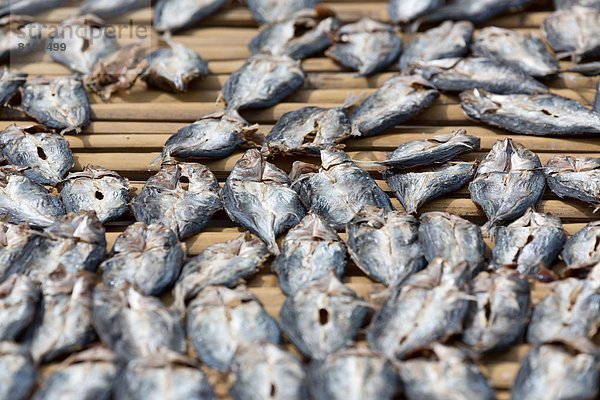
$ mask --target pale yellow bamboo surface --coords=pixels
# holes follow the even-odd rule
[[[228,76],[242,65],[249,54],[247,43],[259,31],[249,12],[240,2],[232,1],[225,9],[205,21],[198,27],[175,35],[174,40],[192,48],[209,62],[210,75],[192,84],[188,93],[176,95],[147,88],[145,84],[137,83],[131,91],[116,94],[108,103],[94,95],[90,96],[94,122],[79,135],[66,137],[75,155],[75,171],[89,164],[100,165],[117,171],[131,180],[134,193],[139,192],[146,178],[159,168],[149,164],[159,156],[165,141],[180,128],[211,112],[222,109],[223,105],[216,102]],[[369,138],[348,140],[344,147],[354,159],[365,161],[384,160],[387,153],[406,141],[430,137],[462,128],[481,138],[481,151],[461,157],[465,160],[481,160],[498,139],[511,137],[538,153],[543,163],[558,153],[592,157],[600,157],[600,139],[592,137],[552,138],[508,134],[498,129],[478,125],[466,118],[455,95],[443,93],[432,107],[407,124],[392,129],[385,134]],[[302,65],[307,75],[304,87],[280,104],[269,109],[241,113],[250,122],[260,124],[259,133],[265,136],[281,115],[307,105],[333,107],[341,105],[350,96],[370,95],[387,79],[397,73],[397,66],[368,78],[357,76],[322,56],[303,61]],[[528,346],[520,344],[500,354],[483,358],[479,362],[501,400],[509,398],[509,390]],[[548,191],[537,209],[561,217],[567,232],[571,235],[597,216],[592,208],[576,201],[561,200]],[[594,98],[597,79],[571,73],[561,73],[556,79],[545,82],[554,93],[574,99],[589,106]],[[207,230],[186,241],[189,255],[196,255],[209,245],[234,238],[242,232],[220,210]],[[387,1],[325,0],[325,5],[337,13],[343,22],[349,22],[367,16],[387,21]],[[467,187],[453,194],[427,204],[422,211],[446,211],[480,223],[484,222],[484,213],[470,200]],[[284,298],[277,286],[277,278],[267,264],[258,275],[247,283],[272,315],[277,316]],[[518,14],[501,16],[486,24],[510,28],[539,35],[539,27],[550,11],[549,4],[542,4]],[[36,55],[12,64],[13,68],[38,76],[53,76],[70,73],[65,67],[54,63],[47,55]],[[384,288],[369,279],[350,263],[345,281],[356,292],[377,304],[382,300],[377,296]],[[113,24],[133,24],[123,29],[126,34],[139,26],[147,26],[151,20],[151,10],[142,9],[109,21]],[[49,24],[58,23],[76,12],[76,0],[69,0],[65,6],[43,14],[38,19]],[[223,182],[240,156],[240,152],[224,159],[204,162]],[[0,130],[11,124],[28,124],[29,119],[17,109],[0,111]],[[108,249],[133,218],[130,214],[121,220],[107,225]],[[211,372],[210,376],[220,397],[225,398],[229,379]],[[378,167],[367,167],[384,190],[390,194],[397,209],[403,209],[382,179]],[[273,161],[287,172],[296,159],[317,163],[318,159],[287,157]],[[539,301],[547,291],[547,285],[535,283],[533,293],[534,301]],[[159,35],[155,33],[151,37],[153,45],[159,43]],[[570,62],[560,62],[563,69],[570,67]],[[123,38],[120,43],[131,43],[133,39]],[[491,240],[486,240],[488,247],[494,246]]]

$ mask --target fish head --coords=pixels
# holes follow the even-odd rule
[[[322,167],[324,170],[328,170],[333,167],[346,163],[352,163],[352,161],[347,153],[341,150],[329,149],[322,149],[320,155],[321,155]]]

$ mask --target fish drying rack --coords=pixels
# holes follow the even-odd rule
[[[67,136],[75,158],[75,171],[91,164],[117,171],[129,179],[138,192],[146,179],[158,169],[159,165],[150,165],[159,155],[165,141],[180,128],[202,116],[222,108],[216,101],[228,75],[240,67],[249,55],[247,44],[258,30],[248,9],[235,3],[202,22],[200,27],[174,36],[175,40],[193,49],[209,61],[210,76],[193,83],[187,93],[175,95],[148,89],[140,82],[129,92],[115,94],[110,102],[104,102],[97,96],[91,95],[93,123],[80,134]],[[462,111],[457,97],[443,94],[432,107],[405,126],[395,128],[383,135],[347,141],[345,149],[354,160],[383,160],[387,153],[406,141],[425,138],[463,128],[470,134],[481,138],[481,151],[460,157],[465,160],[482,159],[496,141],[506,137],[511,137],[539,155],[543,164],[555,154],[577,155],[583,157],[600,157],[600,138],[556,138],[510,135],[501,130],[480,126],[468,120]],[[260,131],[265,134],[283,113],[308,105],[331,107],[342,104],[349,95],[370,94],[387,79],[396,73],[396,67],[368,78],[356,77],[327,58],[317,57],[302,62],[307,78],[304,87],[281,104],[269,109],[241,113],[248,121],[260,124]],[[519,344],[497,355],[487,356],[481,361],[483,370],[500,399],[509,399],[509,390],[529,345]],[[561,200],[547,190],[537,210],[562,218],[567,233],[572,234],[597,217],[589,206],[575,201]],[[343,22],[357,21],[364,15],[387,22],[387,0],[324,0],[325,5],[334,11]],[[235,238],[242,231],[221,211],[215,215],[211,224],[203,232],[187,241],[188,253],[195,256],[209,245]],[[571,73],[564,73],[547,83],[554,93],[575,99],[585,105],[592,104],[597,79]],[[432,202],[422,207],[422,212],[443,211],[458,215],[481,225],[485,219],[483,212],[470,199],[467,187],[449,196]],[[285,297],[278,287],[276,275],[267,266],[247,284],[263,303],[268,312],[276,318]],[[485,24],[537,33],[544,19],[550,12],[550,3],[518,14],[499,17]],[[349,261],[344,282],[360,295],[377,303],[377,294],[384,286],[374,283]],[[33,75],[52,76],[70,74],[66,68],[53,62],[46,55],[40,63],[39,56],[36,62],[13,63],[11,67]],[[150,25],[152,11],[148,8],[126,14],[110,22],[116,24]],[[222,160],[204,162],[223,182],[240,156],[240,152]],[[77,11],[74,2],[37,17],[40,22],[59,23]],[[123,220],[107,224],[108,248],[134,218],[129,216]],[[2,129],[15,122],[28,119],[15,110],[2,110],[0,125]],[[227,382],[225,377],[209,374],[219,397],[227,398]],[[535,282],[532,294],[534,303],[545,295],[548,286]],[[275,159],[278,166],[289,172],[294,157]],[[389,188],[376,169],[372,171],[379,185],[389,193]],[[397,209],[403,209],[395,197],[392,202]],[[364,345],[364,336],[359,336],[359,346]],[[136,39],[121,39],[122,43],[132,42]],[[307,160],[318,164],[317,159]]]

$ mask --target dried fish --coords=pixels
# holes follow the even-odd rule
[[[399,170],[394,168],[383,171],[383,176],[392,191],[399,200],[407,213],[414,214],[425,204],[435,199],[456,191],[464,186],[473,179],[477,168],[477,162],[451,162],[438,166],[413,170]]]
[[[37,400],[67,400],[86,399],[110,400],[113,389],[113,383],[119,375],[119,367],[116,362],[116,357],[112,352],[102,347],[95,347],[73,355],[60,364],[42,383],[32,399]]]
[[[229,370],[239,348],[265,342],[277,344],[281,343],[281,336],[277,323],[265,310],[257,298],[243,286],[239,286],[235,289],[229,289],[225,287],[213,286],[202,291],[190,304],[187,309],[187,330],[189,338],[201,360],[209,367],[222,371]]]
[[[257,130],[257,125],[250,125],[238,115],[229,113],[217,112],[203,117],[193,123],[182,128],[167,140],[162,151],[162,160],[168,160],[172,157],[187,159],[189,158],[214,159],[224,158],[230,155],[239,147],[247,142]]]
[[[415,217],[399,212],[393,211],[387,212],[383,209],[367,206],[366,205],[346,227],[348,248],[351,258],[358,267],[370,277],[391,287],[397,286],[409,276],[424,268],[426,264],[423,248],[418,240],[418,222]]]
[[[53,60],[66,66],[74,71],[85,75],[90,74],[99,60],[117,51],[118,48],[116,34],[113,30],[108,29],[104,21],[93,15],[86,15],[72,17],[61,23],[52,33],[49,39],[49,43],[46,47],[47,51]]]
[[[42,49],[45,41],[42,34],[44,29],[42,24],[34,22],[31,17],[19,15],[6,15],[0,19],[0,60],[4,63],[12,61],[18,61],[22,57]]]
[[[546,40],[557,54],[557,58],[571,57],[577,64],[584,59],[592,58],[596,58],[600,56],[600,11],[589,8],[576,6],[569,9],[558,10],[548,16],[544,21],[542,27],[542,31]]]
[[[592,339],[600,330],[600,282],[594,279],[580,280],[573,278],[568,278],[551,284],[549,293],[537,304],[533,311],[527,335],[528,342],[536,344],[546,343],[563,338],[568,339],[587,338]]]
[[[567,273],[572,274],[590,269],[600,262],[600,221],[592,221],[568,239],[565,244],[561,253],[561,258],[567,266]]]
[[[303,354],[313,359],[323,359],[329,354],[351,345],[371,311],[369,304],[359,297],[350,289],[343,284],[332,274],[309,284],[300,289],[285,300],[279,315],[282,328],[288,338]]]
[[[12,166],[0,167],[0,215],[8,220],[7,222],[18,224],[26,222],[35,227],[41,227],[48,226],[55,222],[59,216],[65,214],[65,209],[59,198],[43,186],[34,182]]]
[[[93,324],[102,342],[115,352],[118,357],[129,360],[131,359],[148,357],[171,350],[183,353],[186,349],[185,333],[183,325],[179,317],[175,312],[170,310],[157,298],[142,295],[133,288],[121,289],[113,289],[98,285],[94,293],[93,300]]]
[[[519,10],[533,2],[533,0],[451,0],[445,5],[433,11],[423,19],[427,22],[435,22],[449,20],[467,20],[476,23],[480,23],[499,15],[512,11]]]
[[[297,191],[304,205],[314,213],[324,218],[334,229],[339,230],[343,229],[347,223],[351,221],[362,208],[367,205],[378,207],[390,211],[394,209],[387,195],[377,184],[367,171],[356,165],[344,151],[322,150],[321,155],[322,165],[320,169],[313,165],[295,161],[291,175],[293,180],[292,188]]]
[[[225,210],[231,219],[261,238],[267,245],[270,252],[277,255],[280,251],[275,239],[281,234],[301,221],[305,214],[305,210],[296,192],[290,188],[291,181],[286,174],[274,165],[266,161],[265,157],[257,150],[251,149],[237,162],[227,179],[221,193]]]
[[[352,400],[371,399],[390,400],[395,398],[401,383],[391,363],[382,355],[362,349],[346,349],[329,355],[323,360],[316,360],[311,363],[309,373],[310,389],[315,400]]]
[[[600,380],[598,372],[600,365],[600,356],[597,349],[592,345],[575,341],[561,343],[553,343],[536,346],[529,351],[522,363],[511,390],[511,398],[522,400],[537,400],[596,399],[600,393]]]
[[[355,23],[342,26],[334,35],[332,47],[326,51],[326,55],[346,67],[358,72],[358,76],[367,76],[385,69],[397,60],[402,50],[402,41],[396,34],[392,26],[377,21],[366,17]]]
[[[401,360],[413,352],[438,341],[443,341],[463,331],[463,322],[473,298],[468,294],[466,284],[471,272],[466,263],[452,264],[436,258],[425,269],[410,276],[403,283],[386,301],[381,309],[376,315],[367,333],[369,344],[373,350],[381,352],[391,359]]]
[[[158,354],[145,358],[133,360],[128,363],[123,375],[118,384],[113,397],[117,400],[184,399],[213,400],[215,397],[207,377],[193,360],[179,354],[170,352],[165,354]]]
[[[213,215],[222,205],[218,194],[219,188],[218,181],[212,172],[204,165],[195,163],[181,163],[173,165],[163,165],[157,174],[149,178],[138,196],[133,199],[132,207],[136,220],[149,225],[153,223],[161,223],[176,232],[180,239],[185,239],[200,232],[208,223]]]
[[[0,382],[3,382],[0,386],[0,400],[24,400],[28,398],[35,384],[36,376],[36,370],[32,362],[31,357],[25,347],[12,342],[0,342]]]
[[[440,90],[459,92],[474,89],[481,89],[500,94],[533,94],[548,93],[548,88],[521,70],[495,60],[486,58],[450,58],[428,61],[422,61],[412,65],[411,71],[420,74],[427,79]]]
[[[27,79],[28,74],[20,72],[12,72],[5,66],[0,66],[0,107],[5,106],[15,95],[19,90],[25,83]]]
[[[162,38],[169,46],[169,48],[161,48],[151,53],[148,57],[148,66],[141,78],[149,85],[165,91],[178,93],[187,91],[189,83],[196,79],[204,77],[209,73],[207,62],[193,50],[166,37]]]
[[[118,236],[108,257],[100,266],[102,273],[104,284],[109,287],[123,288],[131,284],[141,295],[156,296],[161,294],[171,287],[179,276],[185,256],[185,245],[179,242],[177,236],[174,232],[160,224],[152,224],[148,226],[140,222],[129,225],[124,232]]]
[[[54,8],[59,7],[66,1],[64,0],[2,0],[0,3],[0,15],[4,16],[8,14],[17,15],[35,15]]]
[[[159,32],[168,31],[176,31],[191,27],[195,25],[202,20],[217,12],[223,6],[228,2],[224,0],[160,0],[155,4],[153,24],[154,28]]]
[[[574,72],[589,76],[595,76],[600,75],[600,61],[593,61],[577,64],[573,64],[568,67],[561,70],[563,72]]]
[[[519,143],[515,142],[510,139],[504,139],[496,142],[479,166],[475,179],[470,183],[469,188],[472,200],[482,207],[489,221],[486,224],[486,228],[514,220],[522,216],[528,208],[535,206],[543,194],[545,185],[545,180],[539,157]]]
[[[268,343],[264,343],[246,347],[237,351],[233,367],[235,375],[235,382],[230,391],[233,400],[256,400],[271,399],[275,400],[302,399],[308,398],[308,389],[305,381],[306,375],[301,361],[278,346]]]
[[[594,112],[574,100],[551,94],[531,95],[516,94],[512,95],[503,95],[493,94],[483,90],[474,89],[460,94],[461,105],[464,111],[469,118],[501,128],[517,134],[546,136],[559,135],[569,135],[600,134],[600,114]]]
[[[577,158],[569,156],[560,155],[554,157],[548,161],[544,170],[549,188],[557,195],[562,198],[573,198],[596,206],[600,206],[600,158]]]
[[[249,42],[249,48],[252,54],[265,53],[276,55],[286,55],[294,59],[301,60],[323,52],[330,46],[330,38],[340,26],[340,22],[330,11],[323,8],[318,8],[314,10],[310,9],[301,10],[290,19],[264,26],[254,38]]]
[[[512,268],[517,270],[521,275],[533,277],[540,280],[553,280],[554,274],[550,271],[566,240],[566,236],[559,218],[549,215],[535,212],[530,209],[522,217],[505,227],[498,227],[495,233],[496,242],[490,262],[490,269]]]
[[[558,73],[560,67],[554,55],[547,49],[545,45],[539,37],[528,34],[524,34],[513,30],[494,27],[486,27],[476,34],[471,48],[472,52],[475,57],[484,57],[498,61],[516,68],[531,76],[538,77],[546,77]]]
[[[28,81],[22,89],[22,101],[21,108],[29,116],[47,127],[66,132],[71,131],[80,132],[82,128],[87,127],[91,121],[91,111],[88,97],[82,81],[77,77],[65,76],[52,79],[41,78]]]
[[[346,261],[347,250],[345,245],[334,229],[328,225],[324,219],[315,214],[310,213],[297,225],[288,232],[285,238],[282,251],[276,258],[272,264],[272,268],[278,275],[279,286],[286,295],[291,295],[311,282],[318,280],[332,273],[339,279],[343,277]]]
[[[472,302],[465,320],[465,328],[461,340],[477,352],[500,351],[514,344],[523,337],[531,310],[530,287],[528,281],[514,272],[500,271],[496,273],[482,272],[474,278],[471,284],[470,292],[476,298],[476,302]]]
[[[27,333],[25,342],[29,345],[33,359],[37,363],[43,363],[85,348],[96,339],[96,334],[92,325],[92,299],[95,283],[94,274],[84,272],[73,274],[66,274],[62,271],[58,271],[41,281],[42,300],[35,317]]]
[[[118,219],[127,213],[129,209],[129,194],[130,188],[128,180],[120,176],[117,172],[108,170],[101,167],[89,165],[85,167],[83,171],[69,174],[62,183],[60,193],[63,204],[68,212],[94,211],[100,221],[104,223]]]
[[[84,0],[79,9],[79,14],[81,15],[92,14],[100,18],[113,18],[132,11],[152,5],[151,4],[150,0]]]
[[[277,104],[301,87],[306,77],[299,61],[294,60],[287,56],[277,56],[265,54],[258,54],[249,58],[242,67],[233,73],[226,82],[223,89],[223,96],[226,102],[228,110],[267,108]]]
[[[13,274],[22,272],[22,264],[20,261],[20,257],[31,252],[38,244],[41,237],[38,232],[33,230],[28,224],[15,225],[0,221],[0,283],[7,279]]]
[[[23,275],[13,274],[7,280],[0,284],[0,341],[15,341],[19,336],[31,323],[35,315],[37,304],[40,298],[40,293],[38,289],[30,279]]]
[[[408,121],[432,105],[440,94],[434,85],[419,75],[410,75],[408,76],[396,76],[389,79],[374,93],[358,106],[351,116],[353,136],[371,136],[383,133],[390,128]]]
[[[388,3],[388,13],[391,19],[394,23],[407,24],[431,12],[440,7],[444,4],[444,0],[390,0]]]
[[[436,343],[425,349],[421,353],[417,352],[409,359],[398,364],[399,376],[403,383],[404,391],[407,400],[438,399],[469,399],[492,400],[496,398],[495,393],[478,366],[469,360],[461,350]]]
[[[291,19],[298,11],[315,8],[319,4],[321,0],[248,0],[248,6],[253,15],[255,20],[260,24],[267,23],[272,23],[284,21]]]
[[[400,58],[400,70],[407,71],[411,64],[433,60],[466,56],[469,51],[474,30],[473,24],[467,21],[460,21],[456,22],[446,21],[438,27],[432,28],[420,34],[410,41],[404,50]],[[412,1],[419,4],[426,3],[421,0]],[[404,0],[396,0],[396,3],[403,2],[407,2]]]
[[[273,154],[281,153],[286,154],[299,154],[318,155],[322,149],[333,149],[342,147],[340,143],[350,137],[351,129],[351,124],[346,106],[331,108],[323,108],[315,106],[307,106],[294,111],[287,112],[277,121],[266,138],[264,145],[269,152]]]
[[[480,271],[484,263],[485,244],[479,227],[472,223],[457,216],[442,212],[429,212],[421,215],[420,219],[419,234],[419,240],[424,250],[426,259],[430,262],[434,262],[438,257],[442,259],[450,265],[455,265],[466,262],[470,273],[474,276]]]
[[[593,8],[600,10],[600,0],[553,0],[554,5],[556,9],[568,9],[577,6]]]
[[[210,286],[221,285],[231,287],[238,285],[242,280],[255,274],[270,255],[263,241],[248,234],[245,234],[231,240],[209,246],[197,256],[188,260],[184,266],[174,291],[175,303],[183,309],[188,301],[193,299],[204,289]]]
[[[44,185],[55,185],[61,181],[74,164],[72,152],[66,139],[61,135],[49,131],[41,125],[23,126],[11,125],[0,133],[0,152],[3,158],[10,164],[24,169],[23,174],[35,182]]]
[[[136,82],[146,70],[149,64],[146,58],[146,50],[139,43],[127,45],[123,47],[111,54],[100,59],[93,68],[90,74],[85,77],[85,84],[91,91],[99,95],[105,101],[109,100],[114,93],[127,90],[133,87]]]

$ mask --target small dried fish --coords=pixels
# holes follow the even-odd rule
[[[117,384],[114,396],[115,400],[143,400],[182,399],[213,400],[215,397],[207,377],[194,361],[180,354],[170,352],[165,354],[158,354],[145,358],[133,360],[129,362],[120,380]]]
[[[471,22],[465,21],[451,22],[453,21],[446,21],[439,26],[428,30],[420,34],[410,41],[404,50],[400,58],[400,69],[406,72],[411,64],[433,60],[466,56],[469,51],[475,26]],[[419,4],[426,3],[421,0],[412,1]],[[396,0],[396,3],[401,2],[406,0]]]
[[[482,89],[493,93],[504,94],[539,94],[549,92],[547,87],[519,69],[492,59],[466,57],[468,58],[449,58],[438,60],[416,62],[410,69],[412,72],[420,74],[427,79],[440,90],[458,92],[474,89]]]
[[[0,386],[0,400],[24,400],[29,398],[31,390],[34,388],[37,373],[27,349],[25,347],[12,342],[0,342],[0,382],[3,382]]]
[[[209,246],[197,256],[188,260],[184,266],[174,291],[175,303],[183,309],[187,301],[191,300],[207,287],[220,285],[231,287],[238,285],[242,280],[255,274],[270,255],[263,241],[245,233],[234,239]]]
[[[476,57],[484,57],[495,60],[519,69],[525,73],[535,77],[546,77],[558,73],[560,67],[554,55],[547,49],[545,45],[539,37],[528,34],[524,34],[513,30],[494,27],[486,27],[477,33],[471,46],[472,53]]]
[[[367,171],[356,165],[344,151],[322,150],[321,155],[322,165],[320,169],[313,165],[300,162],[294,162],[291,175],[293,180],[292,187],[297,192],[304,205],[313,212],[322,217],[336,230],[341,230],[349,223],[364,206],[368,205],[382,208],[388,211],[393,210],[390,198],[377,184]]]
[[[528,281],[513,272],[501,271],[497,273],[483,272],[476,276],[471,283],[470,293],[476,298],[476,302],[472,302],[465,320],[465,327],[461,340],[477,352],[500,351],[514,344],[522,338],[526,329],[531,310],[530,287]]]
[[[31,252],[35,248],[37,247],[41,236],[27,224],[15,225],[0,221],[0,283],[7,279],[13,274],[22,272],[22,264],[20,261],[20,257]]]
[[[168,37],[163,37],[163,39],[169,46],[169,48],[161,48],[152,52],[148,57],[148,66],[141,78],[149,85],[165,91],[177,93],[186,92],[188,88],[189,83],[196,79],[204,77],[209,73],[207,62],[193,50],[172,40]]]
[[[330,46],[330,38],[340,26],[340,22],[328,9],[318,8],[314,10],[310,9],[301,10],[290,19],[264,26],[254,38],[249,42],[249,48],[252,54],[265,53],[276,55],[286,55],[294,59],[301,60],[323,52]]]
[[[77,77],[65,76],[52,79],[41,78],[28,81],[22,89],[22,101],[21,108],[29,116],[47,127],[66,132],[71,131],[80,132],[82,128],[87,127],[91,121],[91,111],[88,97],[82,81]]]
[[[22,57],[42,49],[45,41],[42,34],[45,27],[42,24],[34,22],[30,17],[19,15],[6,15],[0,19],[0,60],[4,63],[12,61],[19,61]]]
[[[578,158],[560,155],[554,157],[548,161],[544,170],[549,188],[557,195],[562,198],[573,198],[596,206],[600,206],[600,158]]]
[[[92,299],[95,283],[94,275],[86,272],[71,274],[66,274],[61,270],[47,277],[41,282],[42,300],[36,316],[27,333],[25,342],[29,345],[35,363],[44,363],[85,348],[96,339],[96,334],[92,325]]]
[[[600,114],[593,111],[574,100],[551,94],[531,95],[516,94],[512,95],[503,95],[493,94],[483,90],[474,89],[460,94],[461,105],[464,111],[469,118],[501,128],[517,134],[546,136],[559,135],[587,135],[600,134]]]
[[[542,31],[546,40],[557,54],[557,58],[571,57],[576,64],[587,58],[597,58],[600,54],[600,11],[589,8],[576,6],[569,9],[558,10],[548,16],[544,21],[542,27]]]
[[[265,310],[257,298],[243,286],[239,286],[235,289],[229,289],[225,287],[213,286],[205,289],[191,302],[187,309],[187,330],[189,338],[201,360],[208,366],[223,372],[229,370],[239,348],[265,342],[278,344],[282,341],[278,325],[275,321]]]
[[[229,392],[234,400],[257,400],[270,399],[275,400],[304,399],[308,398],[308,391],[304,367],[299,359],[274,344],[268,343],[262,343],[240,349],[236,354],[232,370],[235,374],[235,382]]]
[[[394,168],[383,171],[383,176],[392,191],[399,200],[407,213],[412,214],[416,213],[423,205],[435,199],[456,191],[464,186],[473,179],[477,168],[477,162],[450,162],[439,166],[424,168],[413,170],[399,170]]]
[[[593,339],[600,329],[600,281],[592,279],[583,280],[568,278],[551,284],[549,293],[537,304],[533,311],[527,335],[528,342],[536,344],[546,343],[562,338],[569,339],[586,338]]]
[[[581,270],[585,271],[593,267],[600,262],[600,221],[592,221],[583,228],[568,239],[565,244],[561,253],[561,258],[567,266],[567,273],[571,274],[581,272]]]
[[[530,207],[535,206],[543,194],[545,185],[545,180],[539,157],[519,143],[515,142],[510,139],[504,139],[496,142],[479,166],[475,179],[470,183],[469,188],[472,200],[482,207],[488,219],[485,229],[502,223],[514,220],[522,216]]]
[[[332,273],[339,279],[343,278],[346,262],[347,248],[334,229],[328,225],[324,219],[310,212],[302,221],[288,232],[285,238],[282,251],[276,258],[272,264],[272,269],[277,273],[279,286],[286,295],[291,295],[311,282],[318,280]]]
[[[110,400],[113,389],[113,383],[119,375],[119,367],[116,362],[116,357],[112,352],[102,347],[95,347],[73,355],[60,364],[42,383],[32,399],[37,400],[68,400],[87,399]]]
[[[438,257],[442,259],[450,265],[456,265],[466,261],[469,271],[473,277],[482,269],[484,262],[485,244],[479,227],[472,223],[457,216],[442,212],[429,212],[421,215],[420,219],[419,234],[419,240],[424,250],[427,261],[434,262]]]
[[[149,64],[146,58],[146,50],[139,43],[127,45],[109,55],[99,59],[93,68],[90,74],[85,77],[85,84],[91,91],[99,95],[105,101],[109,100],[114,93],[127,90],[133,87],[136,82],[146,70]]]
[[[561,72],[574,72],[589,76],[595,76],[600,75],[600,61],[592,61],[578,64],[574,64],[568,67],[561,70]]]
[[[399,212],[393,211],[387,212],[383,209],[367,206],[366,205],[346,227],[348,248],[351,258],[358,267],[370,277],[391,287],[397,286],[409,276],[424,268],[426,264],[423,248],[418,240],[418,222],[415,217]]]
[[[323,108],[315,106],[307,106],[294,111],[286,112],[275,124],[266,138],[264,146],[269,153],[298,154],[318,155],[321,150],[328,149],[342,148],[340,143],[350,137],[351,129],[351,124],[346,106],[331,108]]]
[[[249,58],[242,67],[230,75],[223,88],[223,94],[228,110],[267,108],[277,104],[301,87],[306,77],[299,61],[294,60],[287,56],[276,56],[265,54],[258,54]]]
[[[331,274],[309,284],[300,289],[286,299],[281,309],[279,316],[282,328],[288,338],[304,355],[313,359],[323,359],[329,354],[351,345],[371,311],[370,305]]]
[[[133,285],[140,294],[150,296],[158,296],[171,287],[179,276],[185,256],[185,245],[179,242],[177,236],[174,232],[160,224],[154,224],[147,226],[143,223],[138,222],[128,226],[124,232],[118,236],[108,257],[100,266],[102,273],[104,284],[109,287],[123,288],[129,285]]]
[[[113,289],[98,285],[95,290],[93,298],[93,324],[102,342],[115,352],[118,357],[128,360],[147,357],[166,352],[170,350],[183,353],[186,349],[185,333],[183,325],[178,315],[169,309],[157,298],[142,295],[133,288],[123,289]]]
[[[421,352],[417,352],[409,359],[398,364],[399,376],[403,383],[404,393],[407,400],[438,399],[468,399],[491,400],[496,398],[495,393],[478,366],[469,360],[461,350],[435,343]]]
[[[47,51],[53,60],[66,66],[70,69],[74,71],[85,75],[90,74],[99,60],[117,51],[118,47],[117,42],[116,33],[107,28],[104,21],[93,15],[86,15],[72,17],[61,23],[50,36],[48,45],[46,47]]]
[[[316,360],[311,363],[309,371],[309,385],[314,400],[357,400],[368,399],[391,400],[396,396],[401,383],[391,363],[383,355],[362,349],[346,349],[329,355],[323,360]]]
[[[506,13],[506,12],[519,10],[533,2],[533,0],[451,0],[445,5],[433,11],[423,19],[427,22],[435,22],[449,20],[467,20],[476,23],[480,23],[499,15]]]
[[[596,399],[600,394],[600,380],[598,372],[600,365],[600,356],[597,349],[592,345],[575,341],[561,343],[554,343],[539,345],[530,350],[523,361],[512,387],[511,394],[511,399],[528,400]]]
[[[410,75],[408,76],[396,76],[389,79],[374,93],[358,106],[351,116],[353,136],[371,136],[383,133],[390,128],[408,121],[432,105],[440,94],[434,85],[419,75]]]
[[[55,185],[61,181],[74,164],[72,152],[66,139],[61,135],[49,131],[41,125],[23,126],[11,125],[0,133],[0,152],[3,158],[10,164],[24,169],[23,174],[35,182],[44,185]]]
[[[117,172],[108,170],[101,167],[89,165],[85,167],[83,171],[69,174],[62,183],[60,193],[62,201],[67,211],[78,213],[84,211],[94,211],[100,221],[104,223],[118,219],[127,213],[129,209],[129,194],[130,188],[128,180],[120,176]]]
[[[182,128],[167,140],[162,151],[163,162],[173,157],[186,159],[190,158],[211,159],[219,159],[229,156],[239,147],[247,142],[257,130],[257,125],[250,125],[237,114],[218,112],[204,116],[193,123]]]
[[[490,262],[490,268],[497,270],[503,268],[509,268],[516,269],[521,275],[535,278],[541,280],[553,280],[554,274],[550,271],[566,240],[566,236],[559,218],[549,215],[535,212],[530,209],[522,217],[505,227],[498,227],[495,233],[495,244]]]
[[[358,72],[358,76],[367,76],[385,69],[397,60],[402,50],[402,41],[396,34],[391,26],[366,17],[355,23],[342,26],[334,35],[332,47],[326,51],[326,55],[346,67]]]
[[[12,274],[7,280],[0,284],[0,341],[15,341],[19,336],[31,323],[35,315],[37,303],[40,299],[40,293],[38,289],[32,281],[24,275]]]
[[[151,5],[150,0],[84,0],[79,9],[79,14],[81,15],[92,14],[100,18],[113,18],[132,11],[149,6]]]
[[[600,10],[600,0],[553,0],[554,5],[556,9],[569,9],[575,6],[594,8]]]
[[[470,272],[466,263],[450,264],[437,257],[425,269],[410,276],[403,283],[386,301],[381,309],[376,315],[367,333],[367,338],[370,346],[373,350],[381,352],[391,359],[401,360],[413,352],[438,341],[443,341],[463,331],[463,322],[473,298],[467,292],[466,283],[470,276]]]
[[[267,245],[270,252],[274,254],[279,254],[279,250],[276,240],[278,236],[301,221],[305,214],[305,210],[296,192],[290,188],[291,181],[286,174],[274,165],[266,161],[265,157],[257,150],[251,149],[236,163],[226,181],[221,194],[225,210],[231,219],[261,238]]]
[[[206,226],[215,212],[222,207],[221,201],[218,194],[219,188],[218,182],[214,174],[205,165],[194,163],[181,163],[173,165],[163,165],[157,174],[149,178],[138,196],[132,200],[132,209],[137,220],[146,224],[161,223],[177,233],[182,240],[198,233]]]
[[[168,31],[176,31],[191,27],[195,25],[200,21],[217,12],[223,6],[227,3],[227,0],[160,0],[155,4],[153,24],[154,28],[159,32]]]
[[[444,0],[390,0],[388,3],[388,13],[391,19],[394,23],[407,24],[431,12],[440,7],[444,4]]]
[[[35,227],[41,227],[48,226],[55,222],[59,216],[65,214],[65,210],[63,205],[58,197],[41,185],[36,183],[21,173],[15,168],[11,166],[0,167],[0,215],[7,219],[7,222],[18,224],[26,222]]]
[[[285,21],[290,19],[299,11],[306,9],[312,9],[319,4],[321,0],[248,0],[248,6],[253,15],[255,20],[260,24],[267,23],[272,23]]]
[[[8,14],[17,15],[35,15],[54,8],[59,7],[66,1],[64,0],[2,0],[0,3],[0,15],[4,16]]]
[[[27,79],[28,74],[20,72],[12,72],[5,66],[0,66],[0,107],[5,106],[15,95],[19,90],[25,83]]]

